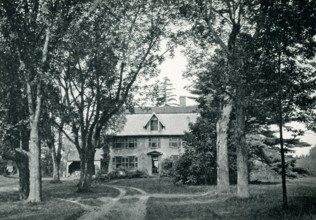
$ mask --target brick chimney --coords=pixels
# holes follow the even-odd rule
[[[180,103],[180,107],[185,107],[186,105],[186,96],[180,96],[179,99]]]

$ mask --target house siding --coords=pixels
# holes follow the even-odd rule
[[[156,148],[151,148],[149,145],[149,138],[154,136],[148,136],[144,137],[136,137],[137,141],[137,148],[127,148],[119,149],[110,147],[110,153],[111,157],[109,165],[109,172],[115,170],[112,159],[119,156],[124,157],[134,156],[137,157],[138,163],[137,169],[145,172],[152,176],[152,156],[147,154],[154,151],[156,151],[162,154],[158,156],[159,172],[160,174],[161,170],[161,164],[164,159],[174,155],[179,155],[184,152],[183,146],[177,148],[169,146],[169,137],[178,137],[182,139],[181,136],[157,136],[160,140],[160,147]],[[127,136],[122,138],[129,138]]]

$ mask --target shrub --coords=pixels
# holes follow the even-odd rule
[[[212,157],[211,156],[209,161],[205,160],[205,158],[200,158],[194,154],[190,154],[188,151],[182,155],[177,163],[176,167],[175,168],[175,182],[178,183],[194,185],[201,184],[215,184],[216,182],[216,166],[211,166],[212,161]]]
[[[95,180],[97,181],[101,181],[101,182],[105,181],[109,181],[110,179],[110,178],[106,170],[99,170],[97,174],[96,175]]]
[[[122,168],[113,171],[108,174],[108,177],[111,179],[115,179],[132,178],[147,178],[148,176],[148,174],[146,172],[138,170],[127,170]]]
[[[176,161],[175,161],[170,158],[167,158],[162,161],[162,169],[160,175],[160,176],[165,177],[174,177],[175,175],[175,173]]]
[[[126,178],[127,176],[127,171],[124,169],[119,169],[115,170],[109,173],[108,175],[110,179],[119,179]]]
[[[129,171],[127,172],[128,178],[147,178],[148,176],[148,174],[146,172],[138,170],[134,170],[136,171]]]
[[[214,122],[214,118],[199,117],[195,124],[189,124],[190,132],[186,132],[184,137],[185,145],[184,143],[185,152],[179,159],[178,163],[175,167],[175,182],[179,183],[196,185],[197,184],[216,184],[216,170],[217,166],[216,159],[216,125]],[[236,156],[230,153],[232,150],[230,145],[229,153],[229,167],[231,176],[230,179],[234,180],[235,173],[236,167],[235,169]]]

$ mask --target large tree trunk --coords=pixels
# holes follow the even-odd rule
[[[25,200],[28,198],[29,194],[29,165],[28,156],[22,153],[17,152],[16,155],[16,162],[19,173],[19,199],[21,200]],[[28,151],[29,149],[29,132],[27,128],[25,127],[20,133],[20,146],[23,150]]]
[[[245,109],[243,105],[242,101],[239,103],[237,103],[237,115],[236,113],[237,121],[237,125],[236,129],[237,135],[237,144],[236,148],[237,154],[237,195],[238,197],[247,198],[249,197],[248,176],[248,152],[245,135]]]
[[[26,155],[22,154],[19,153],[17,156],[17,160],[16,162],[19,173],[19,199],[21,200],[25,200],[28,198],[29,194],[29,163],[28,158]]]
[[[94,172],[94,163],[95,149],[94,149],[87,147],[85,150],[80,153],[80,179],[78,187],[78,192],[86,192],[90,191],[90,187],[92,182],[92,176]]]
[[[30,183],[30,187],[29,196],[27,200],[30,202],[40,202],[41,200],[41,182],[40,161],[40,149],[39,140],[38,125],[38,121],[34,120],[31,127],[30,139],[29,148],[29,161],[30,179],[29,177]]]
[[[229,191],[229,175],[228,154],[228,133],[231,111],[232,113],[232,104],[229,97],[225,97],[222,110],[221,115],[216,125],[217,135],[217,189],[220,191]]]
[[[62,132],[62,128],[59,128],[58,131],[58,144],[57,149],[56,151],[54,144],[52,147],[52,152],[53,170],[53,181],[56,182],[60,182],[60,167],[61,157],[62,141],[62,136],[63,138]]]
[[[57,155],[57,153],[54,146],[52,148],[51,154],[52,154],[53,170],[53,182],[59,182],[60,180],[60,165],[61,157]]]

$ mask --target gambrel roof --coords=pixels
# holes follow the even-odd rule
[[[134,114],[126,114],[126,123],[124,127],[120,132],[115,135],[119,136],[157,136],[180,135],[184,135],[184,132],[189,130],[189,122],[195,122],[199,114],[192,112],[188,112],[184,113],[152,113],[146,114],[142,113]],[[163,128],[157,131],[153,131],[149,129],[146,129],[146,126],[154,115],[157,117],[159,122],[163,125]]]

